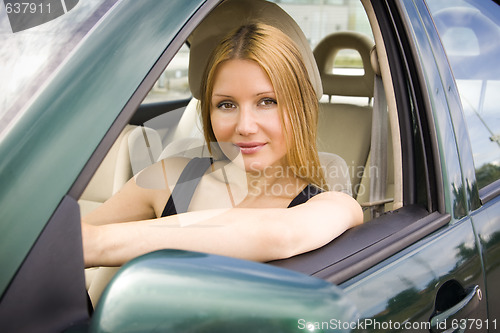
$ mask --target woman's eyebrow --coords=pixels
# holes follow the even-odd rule
[[[275,92],[273,91],[264,91],[266,92],[261,92],[255,95],[257,96],[269,94],[275,94]]]
[[[219,97],[232,98],[233,96],[221,93],[214,93],[213,92],[212,97]],[[263,91],[265,92],[260,92],[254,95],[257,96],[258,96],[270,94],[275,94],[275,92],[273,91]]]
[[[257,93],[254,95],[257,96],[270,94],[274,94],[275,93],[274,90],[268,90],[270,91],[265,91]],[[222,93],[213,93],[212,96],[230,97],[232,97],[231,95],[227,95]]]
[[[212,97],[221,97],[228,98],[232,98],[232,96],[230,95],[228,95],[220,93],[216,93],[212,94]]]

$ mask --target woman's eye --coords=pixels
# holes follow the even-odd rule
[[[262,99],[259,103],[259,105],[264,106],[272,106],[277,104],[277,101],[275,99],[271,98],[264,98],[266,99]]]
[[[230,110],[236,107],[235,106],[233,103],[229,102],[220,102],[222,103],[217,104],[217,108],[224,110]]]

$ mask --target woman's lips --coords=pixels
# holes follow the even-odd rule
[[[243,143],[236,143],[236,147],[237,145],[239,147],[242,154],[253,154],[261,150],[266,144],[267,143],[255,142],[251,142],[245,143],[247,142]]]

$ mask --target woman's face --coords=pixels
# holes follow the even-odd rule
[[[260,171],[271,166],[283,165],[287,151],[286,139],[281,120],[279,106],[277,105],[275,92],[270,80],[265,71],[255,62],[251,60],[229,60],[220,64],[215,75],[210,114],[213,131],[217,140],[225,154],[231,158],[235,156],[235,151],[241,152],[245,166],[246,171]],[[284,123],[288,123],[286,117]]]

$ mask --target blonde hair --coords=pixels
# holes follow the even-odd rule
[[[278,105],[281,112],[281,118],[288,145],[287,162],[297,177],[322,188],[325,187],[324,173],[320,165],[316,144],[318,115],[318,102],[315,91],[309,79],[307,70],[300,52],[293,40],[277,28],[261,23],[254,23],[240,27],[222,40],[211,56],[206,67],[201,85],[201,113],[205,139],[212,154],[217,157],[221,152],[209,144],[216,141],[210,118],[211,101],[216,73],[219,65],[225,61],[237,59],[253,60],[266,72],[274,88]],[[290,123],[291,133],[287,133],[287,127],[284,123],[284,111]]]

